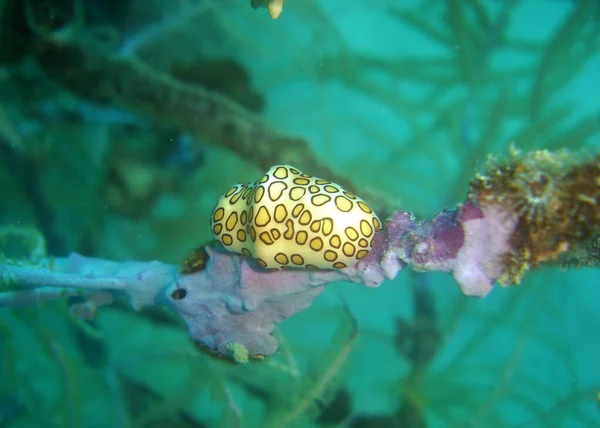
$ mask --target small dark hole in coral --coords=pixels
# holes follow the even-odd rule
[[[180,300],[186,297],[187,293],[187,292],[185,289],[181,288],[174,290],[171,295],[171,297],[175,300]]]

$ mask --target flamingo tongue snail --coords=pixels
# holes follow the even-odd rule
[[[219,200],[211,216],[211,229],[214,236],[226,249],[255,259],[264,268],[282,269],[291,267],[321,269],[341,269],[352,266],[365,257],[373,246],[375,233],[381,231],[382,224],[377,216],[365,201],[332,182],[305,174],[290,165],[276,165],[254,183],[234,185]]]

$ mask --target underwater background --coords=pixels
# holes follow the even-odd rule
[[[386,196],[374,206],[395,206],[425,219],[464,200],[471,177],[485,167],[487,156],[505,157],[511,144],[522,150],[600,151],[600,2],[545,0],[422,0],[400,1],[286,0],[277,20],[270,17],[267,1],[218,0],[0,0],[0,251],[4,260],[25,260],[76,253],[113,260],[156,260],[179,264],[190,250],[213,239],[208,220],[219,196],[234,184],[257,180],[271,164],[319,162],[365,191]],[[23,308],[0,308],[0,427],[276,427],[299,426],[402,427],[600,427],[600,298],[599,249],[586,269],[575,260],[529,272],[518,287],[496,288],[483,300],[464,296],[448,274],[405,271],[375,289],[352,283],[333,283],[305,310],[278,325],[279,352],[263,360],[239,366],[202,352],[190,339],[185,325],[176,315],[161,307],[133,311],[124,298],[88,317],[73,317],[70,298]],[[231,105],[240,128],[215,130],[214,119],[194,110],[181,88],[192,87],[218,93]],[[271,129],[268,140],[247,135],[234,145],[226,133],[243,132],[245,120],[258,114]]]

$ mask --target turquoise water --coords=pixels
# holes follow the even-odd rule
[[[178,265],[191,249],[212,240],[209,219],[218,197],[234,184],[257,180],[272,163],[296,163],[308,172],[313,164],[289,149],[301,138],[312,158],[326,166],[331,174],[351,181],[365,201],[374,192],[385,199],[372,205],[405,210],[425,219],[464,200],[471,177],[485,168],[486,157],[506,155],[510,142],[522,150],[600,151],[600,3],[593,1],[350,1],[285,0],[282,15],[273,21],[265,8],[252,8],[249,2],[196,0],[44,1],[27,10],[20,1],[0,1],[0,248],[6,260],[29,264],[74,252],[112,260],[157,260]],[[420,427],[600,427],[599,271],[546,266],[529,272],[518,287],[495,288],[484,300],[464,296],[448,274],[403,271],[376,289],[342,281],[332,284],[306,309],[277,325],[278,353],[240,366],[211,356],[195,347],[177,314],[157,305],[136,312],[122,295],[88,319],[72,316],[78,295],[20,308],[0,307],[0,427],[253,427],[276,426]],[[233,116],[212,115],[182,95],[197,89],[221,93],[225,104],[237,102]],[[264,134],[252,134],[247,126],[257,117],[268,125]],[[237,141],[214,124],[236,122]],[[4,277],[0,293],[13,292]]]

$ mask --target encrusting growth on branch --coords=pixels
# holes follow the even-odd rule
[[[557,261],[566,252],[576,248],[592,238],[600,230],[600,154],[586,160],[581,156],[564,151],[553,153],[546,150],[539,150],[523,154],[512,148],[509,160],[501,162],[491,162],[486,173],[478,175],[471,183],[469,198],[481,206],[500,205],[517,214],[518,224],[510,239],[511,250],[505,257],[506,271],[498,280],[502,285],[518,284],[527,270],[544,262]]]

